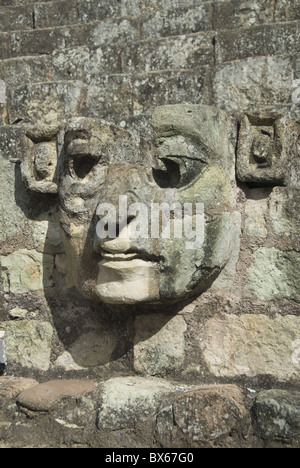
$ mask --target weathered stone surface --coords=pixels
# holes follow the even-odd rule
[[[114,44],[118,43],[120,44],[129,43],[136,40],[140,38],[140,33],[139,20],[134,17],[129,17],[125,18],[116,18],[114,19],[110,18],[95,25],[89,26],[88,38],[88,42],[92,48],[96,48],[104,44]]]
[[[0,125],[0,154],[2,159],[0,163],[4,166],[1,172],[8,173],[4,176],[7,178],[6,183],[12,183],[13,175],[14,177],[15,167],[9,163],[9,159],[12,158],[17,157],[21,148],[20,143],[21,134],[22,136],[24,129],[7,125]],[[4,187],[4,178],[0,180],[2,181]]]
[[[33,56],[16,58],[10,58],[1,62],[1,75],[6,84],[8,89],[15,89],[29,83],[43,82],[48,81],[53,76],[51,55],[40,55],[37,57]]]
[[[78,20],[78,10],[75,5],[71,4],[67,1],[60,2],[40,3],[33,6],[34,24],[34,28],[44,28],[62,26],[73,24],[76,24]]]
[[[88,86],[81,81],[63,81],[47,83],[36,83],[12,91],[9,103],[9,111],[12,121],[24,120],[33,124],[38,121],[43,122],[50,125],[57,122],[63,122],[67,117],[71,118],[80,115],[99,118],[99,116],[105,116],[106,118],[122,120],[132,114],[132,91],[131,78],[126,75],[121,74],[117,75],[103,75],[101,74]]]
[[[249,2],[241,2],[238,0],[233,0],[225,2],[217,2],[214,6],[214,27],[217,29],[225,29],[245,28],[260,24],[271,22],[273,19],[273,4],[272,0],[257,0]]]
[[[136,72],[147,72],[170,69],[186,69],[193,68],[195,65],[200,66],[211,64],[213,61],[213,54],[212,33],[199,33],[194,35],[185,35],[167,39],[141,41],[137,48],[135,43],[130,51],[128,47],[124,53],[128,56],[124,61],[124,71],[127,72],[133,70]]]
[[[6,81],[0,80],[0,104],[5,104],[6,102],[6,86],[5,82]]]
[[[55,34],[50,29],[46,30],[20,31],[5,33],[0,33],[0,59],[7,59],[38,54],[39,49],[41,54],[49,54],[57,47],[63,47],[64,37],[66,32],[58,29]],[[6,47],[3,46],[4,43]]]
[[[281,55],[293,54],[298,52],[298,43],[300,32],[300,27],[299,22],[293,22],[289,23],[283,23],[255,26],[248,29],[244,28],[226,31],[218,32],[216,45],[217,59],[218,63],[234,60],[243,59],[254,56]]]
[[[157,11],[150,15],[149,18],[145,17],[143,19],[143,36],[149,38],[151,37],[156,38],[161,36],[166,37],[194,33],[201,31],[207,31],[211,29],[212,11],[211,5],[207,2],[196,5],[192,5],[188,1],[186,5],[183,3],[178,7],[175,2],[171,4],[164,2]]]
[[[6,102],[1,104],[0,105],[0,125],[6,125],[8,122],[7,106]],[[3,98],[4,100],[4,95]]]
[[[69,351],[76,364],[83,367],[91,367],[105,364],[110,361],[113,352],[117,344],[117,338],[112,334],[106,333],[96,330],[83,333],[70,347]]]
[[[74,360],[72,356],[69,352],[65,351],[63,354],[58,357],[54,364],[56,367],[60,367],[64,369],[65,371],[82,370],[85,368],[80,366],[74,361]]]
[[[260,393],[257,398],[253,410],[254,418],[259,431],[264,439],[287,439],[300,436],[300,393],[296,390],[280,390],[272,389]]]
[[[26,309],[23,309],[19,307],[17,307],[9,311],[9,318],[12,320],[21,319],[25,319],[30,314],[30,318],[34,318],[36,315],[36,313],[29,313],[30,312]]]
[[[300,12],[299,7],[298,0],[277,0],[276,4],[275,13],[275,20],[278,21],[294,21],[298,19],[299,21],[300,17]]]
[[[111,379],[102,385],[101,394],[102,403],[99,408],[98,419],[97,424],[99,429],[112,431],[134,426],[138,422],[145,420],[155,415],[164,397],[169,397],[175,388],[168,382],[158,379],[135,377],[124,377]]]
[[[82,2],[82,0],[77,1],[78,18],[80,23],[87,23],[105,19],[113,17],[137,15],[137,11],[130,8],[132,6],[131,2],[126,2],[126,6],[124,3],[116,2],[115,0],[108,2],[102,3],[100,8],[97,0],[91,0],[88,2]],[[128,11],[126,8],[128,5]]]
[[[245,208],[246,219],[245,222],[245,232],[247,235],[251,235],[264,238],[267,237],[266,217],[268,210],[268,203],[267,198],[259,198],[262,194],[262,192],[258,190],[257,191],[253,190],[252,193],[252,199],[247,200]]]
[[[223,436],[227,435],[234,430],[238,430],[241,423],[247,414],[243,401],[243,395],[241,390],[237,387],[233,385],[216,386],[202,387],[183,394],[177,397],[174,403],[174,420],[184,434],[186,434],[191,441],[196,442],[200,442],[211,441]]]
[[[6,363],[5,349],[4,342],[4,338],[5,332],[1,330],[0,331],[0,366]]]
[[[208,321],[205,328],[205,336],[203,344],[205,361],[211,373],[220,377],[230,377],[244,375],[251,377],[258,375],[269,375],[285,381],[299,379],[300,366],[299,351],[299,343],[300,317],[291,315],[285,316],[277,315],[275,320],[264,315],[242,315],[242,316],[226,315],[220,318],[213,318]]]
[[[24,31],[8,32],[0,33],[0,59],[9,59],[19,57],[28,57],[40,54],[45,55],[52,54],[55,50],[89,45],[91,49],[107,44],[111,44],[115,45],[118,41],[122,45],[126,40],[130,42],[139,39],[140,33],[139,20],[136,18],[123,18],[109,19],[100,22],[87,25],[81,24],[51,28],[36,29]]]
[[[101,71],[101,76],[107,74],[120,73],[120,62],[121,58],[118,54],[118,48],[113,46],[103,46],[90,50],[88,46],[70,48],[72,49],[54,51],[52,55],[53,67],[53,78],[58,81],[67,80],[79,80],[94,86],[100,78],[99,71]],[[115,93],[119,92],[115,86]],[[116,60],[116,55],[118,56],[118,60]]]
[[[27,390],[22,391],[18,397],[18,404],[34,411],[47,411],[64,397],[76,397],[92,391],[96,388],[96,383],[88,381],[72,380],[55,380],[53,381],[45,382]]]
[[[32,10],[24,6],[16,6],[18,7],[5,8],[5,15],[3,11],[1,17],[0,32],[11,31],[33,29],[33,23]]]
[[[163,446],[167,447],[168,446],[172,447],[172,432],[174,428],[174,414],[173,405],[169,405],[161,410],[158,414],[156,420],[156,428]]]
[[[46,322],[30,321],[24,320],[22,321],[14,321],[6,323],[5,338],[5,342],[6,358],[8,367],[11,368],[14,366],[21,366],[25,368],[47,371],[50,366],[51,347],[52,343],[53,329],[50,323]]]
[[[255,111],[269,106],[271,101],[273,106],[276,104],[286,104],[290,102],[291,96],[291,89],[294,78],[292,68],[292,60],[288,57],[256,57],[224,64],[217,66],[214,79],[214,87],[216,95],[216,103],[221,108],[235,112]]]
[[[135,335],[134,358],[134,367],[137,372],[148,375],[155,375],[164,373],[175,370],[180,369],[184,363],[185,353],[185,346],[184,333],[188,328],[182,316],[175,317],[168,321],[166,316],[157,314],[151,315],[140,316],[136,318],[135,325],[136,334]]]
[[[4,292],[20,293],[29,291],[40,290],[51,287],[54,285],[52,276],[54,264],[54,258],[52,255],[42,254],[33,250],[20,249],[7,256],[1,256],[0,259],[2,266],[2,273],[4,280]]]
[[[133,114],[132,113],[132,87],[131,78],[125,74],[117,74],[113,75],[101,75],[95,79],[93,81],[88,87],[83,89],[77,104],[77,109],[78,115],[83,115],[89,117],[93,117],[98,118],[102,116],[113,121],[117,120],[119,122]]]
[[[62,250],[61,244],[62,244],[58,219],[58,215],[57,210],[49,210],[41,214],[35,219],[31,226],[32,238],[34,245],[35,249],[39,251],[43,251],[44,253],[61,252]]]
[[[248,283],[245,289],[245,295],[248,297],[254,295],[261,300],[266,301],[280,299],[292,299],[298,302],[300,301],[299,286],[299,278],[300,256],[299,252],[293,251],[284,252],[274,248],[269,249],[264,247],[257,250],[254,255],[253,263],[249,269],[249,278]]]
[[[2,245],[14,236],[17,236],[25,228],[26,219],[20,207],[15,203],[15,189],[21,189],[20,183],[17,180],[14,184],[15,172],[15,166],[8,161],[1,158],[0,185],[0,241]],[[7,157],[16,157],[15,139],[17,137],[13,134],[9,139],[8,135],[4,135],[0,130],[1,135],[0,142],[0,152]]]
[[[299,233],[300,219],[299,211],[300,195],[300,189],[295,189],[279,187],[275,187],[270,197],[270,216],[274,231],[278,234],[288,235]]]
[[[206,80],[208,73],[207,67],[199,67],[196,72],[188,70],[180,71],[175,70],[138,74],[133,81],[132,89],[133,95],[133,107],[134,115],[138,115],[150,111],[152,112],[153,108],[159,105],[175,104],[179,102],[197,102],[206,103],[205,98],[206,94],[205,89]]]
[[[79,82],[68,82],[46,83],[31,84],[27,86],[16,89],[11,92],[9,103],[9,111],[12,121],[24,120],[27,122],[43,121],[49,125],[53,124],[53,122],[64,121],[64,115],[70,113],[76,116],[78,104],[81,95],[83,83]]]
[[[28,389],[35,387],[38,383],[36,380],[28,378],[20,378],[9,376],[0,377],[0,399],[11,399],[15,398],[22,392]]]
[[[230,241],[232,252],[231,256],[228,262],[221,272],[219,276],[214,282],[210,290],[226,289],[231,288],[234,282],[236,275],[236,268],[239,256],[240,249],[241,233],[242,218],[240,212],[235,212],[230,215],[230,221],[228,223],[228,228],[230,231]],[[221,244],[219,252],[221,257],[222,249],[226,250],[226,245],[223,244],[223,248]]]

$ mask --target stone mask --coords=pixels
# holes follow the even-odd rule
[[[21,168],[24,181],[30,190],[59,195],[61,233],[74,283],[81,294],[88,299],[114,304],[163,303],[179,301],[206,291],[228,263],[233,251],[233,230],[236,193],[235,170],[236,123],[230,115],[215,108],[195,105],[162,106],[155,110],[152,121],[155,143],[140,138],[123,129],[100,120],[77,118],[60,127],[28,130],[23,140],[24,154]]]

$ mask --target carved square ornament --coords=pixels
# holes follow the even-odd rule
[[[280,115],[268,116],[263,114],[251,115],[247,114],[242,118],[240,129],[237,150],[237,175],[239,180],[246,183],[258,185],[268,185],[272,186],[277,185],[285,185],[288,157],[290,152],[289,137],[289,131],[290,123],[286,117]]]
[[[58,164],[59,146],[62,146],[60,139],[63,143],[63,134],[58,127],[36,127],[28,130],[22,139],[22,150],[23,152],[21,169],[24,182],[29,189],[41,193],[56,194],[58,190],[58,176],[57,172]]]

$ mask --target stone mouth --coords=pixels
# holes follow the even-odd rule
[[[134,251],[130,252],[118,251],[110,251],[101,249],[101,254],[102,260],[109,261],[107,262],[112,262],[116,261],[117,262],[123,261],[129,262],[135,260],[142,260],[146,262],[157,263],[161,262],[162,258],[148,253],[143,251]]]
[[[102,250],[101,253],[101,255],[104,260],[111,261],[130,261],[134,259],[139,259],[142,257],[137,253],[125,253],[117,252],[113,253]]]

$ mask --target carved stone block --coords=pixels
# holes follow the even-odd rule
[[[278,115],[268,115],[258,114],[256,115],[245,115],[241,122],[238,145],[237,156],[237,175],[239,180],[246,183],[264,186],[265,185],[275,186],[285,185],[288,168],[288,162],[291,156],[291,135],[294,134],[295,126],[286,117]]]
[[[29,189],[38,192],[55,194],[58,190],[57,172],[58,146],[58,138],[59,130],[56,128],[45,128],[35,128],[27,131],[22,140],[22,149],[23,153],[22,158],[22,174],[24,182]]]
[[[48,194],[58,194],[61,234],[73,283],[85,298],[112,304],[166,303],[184,299],[206,290],[221,272],[232,256],[235,200],[235,158],[236,130],[235,119],[226,113],[208,106],[186,105],[175,105],[156,108],[152,122],[156,140],[154,144],[110,123],[95,119],[79,118],[52,128],[45,127],[28,129],[23,139],[23,151],[21,171],[24,182],[30,190]]]

